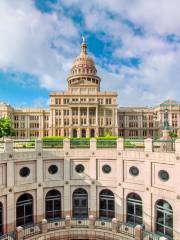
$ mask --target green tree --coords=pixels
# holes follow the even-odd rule
[[[4,118],[0,118],[0,137],[10,136],[14,135],[14,132],[11,126],[12,124],[11,119],[8,117],[2,117]]]
[[[170,132],[169,134],[171,138],[177,138],[177,133],[173,132]]]

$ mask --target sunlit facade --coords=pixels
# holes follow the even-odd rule
[[[180,137],[180,104],[172,100],[168,100],[161,104],[153,108],[143,107],[118,107],[117,92],[101,91],[101,79],[97,74],[97,70],[93,59],[88,55],[86,42],[82,42],[80,55],[75,59],[67,79],[67,91],[61,92],[50,92],[50,104],[49,109],[38,109],[28,108],[16,109],[5,103],[0,103],[0,117],[9,116],[12,120],[15,133],[17,138],[36,138],[46,136],[84,137],[103,136],[107,134],[129,138],[145,138],[150,137],[157,138],[161,135],[161,131],[164,123],[164,115],[165,109],[168,109],[168,114],[170,129]]]

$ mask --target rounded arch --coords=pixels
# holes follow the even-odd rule
[[[126,195],[128,196],[125,198],[129,199],[128,198],[137,200],[142,201],[142,199],[139,194],[132,192]]]
[[[73,138],[77,138],[77,129],[73,129]]]
[[[87,218],[88,216],[88,195],[87,191],[83,188],[78,188],[76,189],[75,189],[72,195],[72,201],[73,217],[76,218]]]
[[[130,222],[134,224],[143,224],[143,209],[142,198],[136,193],[132,192],[128,194],[126,198],[127,213],[126,216],[127,222]]]
[[[3,233],[3,205],[1,201],[0,203],[0,235],[4,234]]]
[[[33,224],[33,196],[31,194],[27,193],[24,193],[18,197],[16,204],[16,225],[19,226],[23,226],[27,224]]]
[[[78,188],[73,191],[73,195],[79,194],[77,195],[82,194],[87,194],[88,195],[87,191],[83,188]]]
[[[81,135],[84,139],[86,136],[86,129],[82,129],[81,131]]]
[[[156,231],[161,233],[170,237],[173,237],[173,209],[171,205],[168,201],[162,199],[158,199],[155,204],[155,219],[156,217],[155,226]]]
[[[45,213],[46,219],[57,219],[62,217],[61,210],[61,195],[60,191],[59,191],[56,189],[51,189],[53,190],[49,190],[46,194],[45,201]]]
[[[100,191],[99,195],[105,195],[110,196],[114,196],[114,194],[111,190],[107,189],[104,189]]]
[[[90,137],[95,137],[95,131],[96,130],[92,129],[90,131]]]
[[[115,217],[115,201],[114,194],[111,190],[107,189],[104,189],[100,191],[99,196],[99,217],[105,219],[111,219]]]

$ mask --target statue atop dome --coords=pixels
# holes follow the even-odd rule
[[[81,50],[81,55],[85,55],[83,54],[87,55],[87,45],[85,39],[84,35],[83,37],[82,35],[82,39]]]

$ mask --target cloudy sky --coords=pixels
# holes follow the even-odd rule
[[[0,0],[0,101],[8,102],[14,106],[23,107],[29,106],[34,107],[48,107],[49,92],[66,90],[66,77],[72,65],[73,59],[79,54],[82,34],[87,38],[89,54],[94,57],[99,75],[102,79],[101,90],[118,90],[120,106],[152,106],[158,104],[168,98],[180,100],[180,0],[152,0],[148,1],[142,0],[79,0]]]

